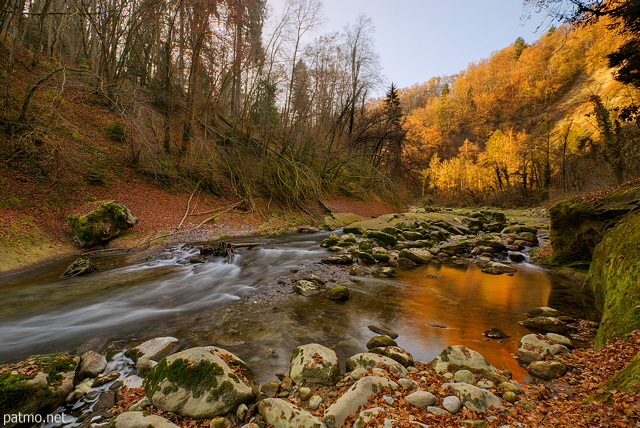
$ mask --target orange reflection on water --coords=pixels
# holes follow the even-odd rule
[[[476,265],[446,266],[431,265],[400,273],[400,278],[404,286],[401,292],[404,324],[402,334],[410,338],[410,345],[404,347],[417,353],[436,356],[445,346],[462,345],[479,352],[496,367],[510,370],[516,379],[520,379],[526,373],[517,363],[513,355],[516,351],[519,338],[531,332],[516,323],[526,318],[525,312],[534,307],[547,305],[551,289],[551,280],[545,272],[528,265],[518,266],[518,272],[512,276],[484,274]],[[491,327],[497,327],[512,337],[501,342],[494,339],[488,340],[481,333]]]

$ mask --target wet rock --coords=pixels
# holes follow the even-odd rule
[[[90,259],[82,257],[74,261],[65,271],[62,275],[64,277],[73,277],[85,275],[98,271],[97,267],[93,263]]]
[[[359,367],[366,369],[378,368],[383,369],[390,373],[394,373],[404,377],[408,374],[406,368],[398,362],[388,357],[372,353],[359,353],[346,360],[346,367],[348,371],[352,371]]]
[[[174,352],[178,349],[179,343],[178,339],[171,337],[159,337],[147,341],[130,349],[124,354],[135,362],[136,362],[141,358],[145,358],[156,362]]]
[[[443,400],[442,404],[445,410],[446,409],[450,414],[455,414],[459,412],[462,406],[462,402],[461,401],[457,396],[453,395],[454,396],[446,396]]]
[[[496,275],[500,275],[504,274],[504,272],[500,270],[493,268],[485,268],[480,270],[485,274]]]
[[[432,406],[436,403],[436,397],[431,393],[427,391],[415,391],[404,398],[410,404],[415,407],[419,407],[424,408]]]
[[[338,359],[334,351],[319,344],[307,344],[294,349],[292,353],[290,368],[290,378],[298,385],[304,383],[308,384],[335,385],[339,378],[340,374]]]
[[[146,358],[139,358],[136,364],[136,367],[138,371],[138,375],[144,377],[152,369],[157,365],[157,362],[153,360]]]
[[[113,391],[107,391],[102,393],[96,402],[93,406],[93,411],[96,412],[105,411],[110,409],[115,406],[116,402],[116,393]]]
[[[508,335],[504,332],[496,327],[491,327],[483,332],[482,334],[487,337],[495,339],[502,339],[508,338],[512,337]]]
[[[336,428],[341,427],[346,418],[353,413],[362,405],[368,401],[369,397],[377,393],[383,388],[396,388],[399,386],[394,382],[382,377],[372,376],[368,376],[359,380],[350,388],[333,404],[326,410],[323,421],[328,428]]]
[[[320,231],[320,229],[316,227],[310,226],[305,226],[298,228],[298,233],[316,233]]]
[[[379,277],[390,278],[398,276],[396,270],[391,267],[382,267],[376,271],[375,275]]]
[[[547,333],[545,336],[550,339],[563,345],[571,349],[572,345],[571,339],[565,336],[559,334],[553,333]]]
[[[368,230],[365,232],[365,236],[376,241],[383,243],[384,245],[388,245],[392,246],[396,244],[397,238],[393,235],[382,231],[374,230]]]
[[[145,379],[145,391],[155,406],[163,410],[195,418],[208,418],[224,415],[236,409],[238,405],[252,400],[257,392],[257,386],[251,369],[241,360],[230,352],[216,347],[203,347],[191,348],[164,358],[149,373]]]
[[[508,256],[511,261],[518,263],[525,261],[525,257],[523,254],[517,253],[509,253],[509,256]]]
[[[102,243],[120,234],[135,225],[138,220],[131,212],[128,208],[114,201],[109,201],[87,214],[77,217],[69,217],[70,226],[80,246],[85,247]]]
[[[381,247],[374,247],[371,254],[374,259],[378,262],[385,263],[389,261],[390,260],[390,256],[386,249],[385,249]]]
[[[337,235],[332,233],[326,239],[321,242],[320,246],[326,248],[332,247],[337,245],[340,241],[340,239]]]
[[[373,325],[367,325],[368,329],[373,332],[381,335],[385,335],[393,339],[397,339],[398,335],[397,333],[391,330],[381,326]]]
[[[306,297],[314,295],[321,293],[321,287],[318,283],[302,279],[297,281],[294,285],[294,290],[296,293]]]
[[[520,322],[520,324],[527,328],[545,333],[549,332],[554,333],[565,335],[569,333],[569,329],[565,323],[554,317],[535,317]]]
[[[336,286],[325,293],[326,297],[332,300],[343,301],[347,300],[351,297],[351,293],[349,289],[345,286]]]
[[[119,414],[109,425],[115,428],[146,428],[150,427],[159,428],[179,428],[179,426],[174,424],[168,420],[159,416],[145,412],[139,411],[128,411]]]
[[[488,408],[493,407],[499,410],[503,410],[504,408],[501,399],[491,392],[475,386],[463,383],[448,383],[443,384],[443,388],[449,388],[453,390],[465,407],[466,407],[470,410],[487,414]]]
[[[339,255],[331,256],[321,259],[321,262],[325,264],[348,265],[353,263],[353,256],[350,254],[343,254]]]
[[[461,382],[466,383],[471,385],[475,385],[476,381],[475,375],[471,372],[468,370],[459,370],[454,373],[454,378],[457,382]]]
[[[555,361],[535,361],[528,366],[527,370],[531,375],[545,380],[549,380],[558,378],[564,375],[568,370],[567,366],[559,362]]]
[[[504,273],[516,273],[518,270],[510,266],[503,263],[495,262],[490,262],[488,268],[491,269],[496,269]]]
[[[101,355],[94,351],[89,351],[82,355],[81,360],[80,366],[77,377],[80,379],[89,378],[94,378],[101,374],[106,367],[107,361],[105,357]]]
[[[397,257],[407,259],[417,264],[428,264],[435,256],[428,250],[424,248],[410,248],[401,250]]]
[[[99,387],[104,385],[117,379],[120,375],[120,373],[116,372],[109,372],[111,373],[101,375],[95,378],[93,382],[92,387]]]
[[[397,342],[388,336],[384,335],[377,335],[372,338],[369,341],[366,345],[367,349],[370,349],[380,347],[393,346],[397,346]]]
[[[550,307],[537,307],[530,310],[526,313],[527,317],[531,318],[540,317],[558,317],[563,314],[559,311]]]
[[[411,354],[403,349],[399,347],[395,346],[388,346],[384,347],[380,347],[372,348],[368,352],[374,353],[388,357],[396,361],[401,364],[405,367],[409,367],[415,364],[414,360]]]
[[[436,372],[451,371],[455,371],[465,369],[495,382],[502,382],[508,380],[506,376],[499,370],[490,364],[482,355],[475,351],[460,345],[446,347],[433,361]]]

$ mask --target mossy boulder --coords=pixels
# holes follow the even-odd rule
[[[351,297],[351,293],[349,289],[345,286],[336,286],[326,292],[326,297],[332,300],[343,301],[347,300]]]
[[[601,191],[596,193],[561,201],[552,206],[549,211],[550,219],[550,237],[553,247],[553,254],[550,259],[551,263],[565,265],[577,262],[588,262],[592,259],[593,251],[606,232],[619,221],[621,217],[635,209],[640,205],[640,181]]]
[[[74,217],[68,217],[72,231],[73,231],[77,240],[82,247],[86,247],[103,243],[117,236],[128,229],[134,226],[138,220],[127,207],[114,201],[110,201],[102,204],[96,209],[85,215]]]
[[[623,217],[615,228],[606,233],[600,243],[596,246],[589,272],[584,284],[583,289],[591,293],[602,310],[602,316],[596,339],[596,344],[599,348],[615,335],[621,337],[634,330],[640,326],[640,310],[636,309],[640,304],[640,214],[635,212]]]
[[[235,410],[241,404],[253,400],[257,393],[258,388],[252,371],[242,360],[224,349],[210,346],[191,348],[164,358],[147,374],[144,383],[147,396],[156,407],[163,410],[198,419],[224,415]]]
[[[67,354],[34,355],[15,365],[0,365],[0,414],[8,415],[15,414],[41,414],[50,413],[62,404],[73,388],[73,381],[80,358]],[[6,426],[11,427],[19,425],[10,421]]]
[[[638,352],[632,361],[624,368],[606,382],[604,386],[607,388],[640,393],[640,352]]]
[[[290,365],[290,378],[297,384],[315,384],[332,386],[336,384],[340,376],[340,369],[336,353],[332,350],[321,345],[313,343],[300,346],[293,350]]]
[[[89,258],[82,257],[75,260],[65,271],[62,275],[62,277],[73,277],[85,275],[98,271],[97,267],[93,263]]]

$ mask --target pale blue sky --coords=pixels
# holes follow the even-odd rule
[[[363,14],[372,19],[376,29],[375,43],[385,77],[385,86],[393,80],[400,88],[427,81],[430,77],[454,74],[466,68],[468,64],[490,56],[492,52],[499,50],[514,42],[517,37],[523,37],[528,44],[536,40],[543,34],[537,28],[544,21],[544,17],[534,15],[529,19],[524,19],[523,0],[323,0],[323,13],[327,19],[321,33],[340,30],[347,24],[355,22],[358,15]],[[268,0],[275,9],[283,4],[285,0]]]

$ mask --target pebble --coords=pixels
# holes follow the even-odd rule
[[[468,370],[466,370],[462,370],[455,371],[454,378],[457,382],[467,383],[465,384],[475,385],[476,381],[475,375],[471,372]]]
[[[443,406],[449,413],[454,414],[458,413],[460,411],[462,404],[460,399],[456,396],[448,396],[443,399]]]
[[[309,400],[309,408],[312,412],[313,411],[317,410],[322,403],[323,401],[322,397],[318,395],[313,395]]]
[[[299,388],[299,396],[301,400],[306,401],[313,395],[311,388],[307,387],[303,387]]]
[[[516,402],[518,398],[516,394],[514,392],[510,391],[505,391],[502,396],[503,400],[504,400],[510,403],[514,403]]]
[[[417,389],[419,386],[418,382],[415,381],[411,379],[405,378],[400,378],[397,383],[401,385],[403,387],[410,390]]]
[[[425,407],[433,406],[436,402],[436,397],[431,393],[427,391],[416,391],[406,396],[405,399],[408,403],[416,407],[427,408]]]
[[[477,384],[478,387],[485,389],[490,389],[495,387],[495,386],[494,382],[490,381],[482,380],[484,381],[479,381]]]
[[[447,410],[442,409],[438,407],[432,406],[428,406],[427,409],[427,411],[433,414],[437,415],[450,414]]]
[[[358,367],[351,372],[349,376],[351,380],[356,381],[363,377],[367,375],[367,370],[361,367]]]

